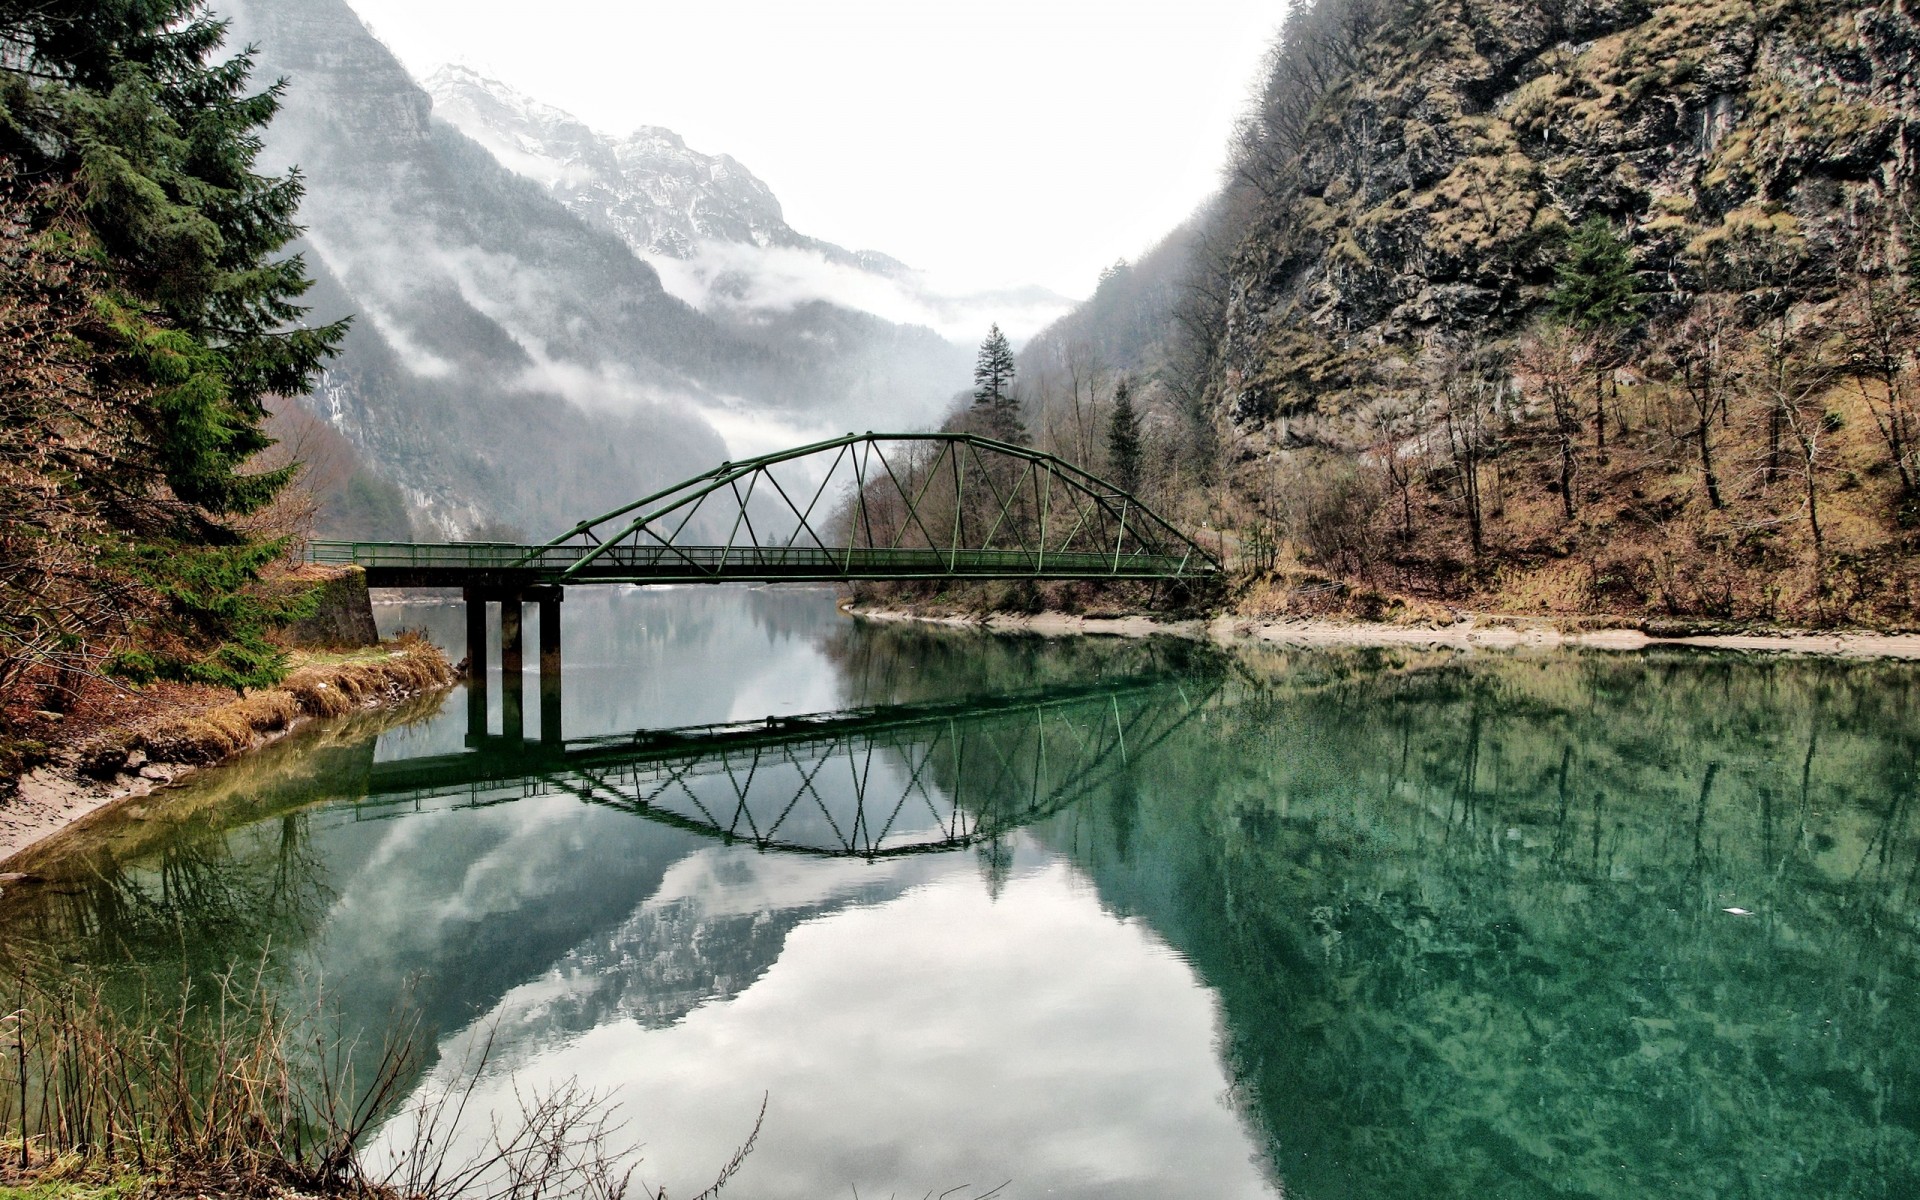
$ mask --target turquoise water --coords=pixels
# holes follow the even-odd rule
[[[404,1011],[423,1015],[435,1049],[411,1086],[425,1094],[468,1071],[490,1041],[477,1096],[505,1111],[516,1087],[569,1078],[613,1095],[645,1155],[638,1177],[679,1197],[704,1187],[767,1105],[759,1143],[727,1193],[750,1197],[977,1195],[1110,1197],[1909,1196],[1920,1194],[1920,827],[1914,814],[1920,673],[1911,666],[1717,655],[1218,649],[1169,642],[1011,637],[850,621],[823,591],[723,589],[581,591],[566,601],[565,761],[470,741],[463,695],[417,713],[313,729],[192,785],[65,858],[59,881],[0,900],[6,930],[110,970],[189,979],[264,960],[289,990],[321,991],[343,1025],[376,1039]],[[458,641],[459,609],[414,606],[381,615]],[[632,731],[731,722],[665,742]],[[769,729],[765,717],[838,712],[829,721]]]

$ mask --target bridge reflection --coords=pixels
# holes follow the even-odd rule
[[[486,806],[538,795],[568,795],[716,838],[772,851],[875,859],[956,849],[988,842],[1061,810],[1134,768],[1204,708],[1220,684],[1187,673],[947,702],[864,707],[834,712],[538,743],[486,737],[469,753],[375,763],[354,817],[370,819],[433,808]]]

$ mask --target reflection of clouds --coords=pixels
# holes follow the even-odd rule
[[[616,1019],[537,1054],[513,1078],[489,1078],[478,1100],[488,1106],[510,1106],[513,1085],[574,1077],[593,1089],[617,1089],[633,1131],[647,1143],[644,1176],[676,1195],[699,1190],[743,1137],[763,1091],[771,1097],[762,1138],[736,1186],[756,1197],[913,1194],[969,1183],[985,1188],[1011,1177],[1020,1196],[1272,1196],[1237,1115],[1218,1099],[1229,1086],[1215,1055],[1219,1019],[1213,998],[1182,961],[1137,923],[1117,920],[1057,861],[1016,876],[994,902],[964,856],[928,862],[929,882],[890,902],[818,916],[790,931],[778,963],[732,1001],[704,1005],[666,1029]],[[822,872],[815,892],[831,892],[845,864],[803,863],[793,873]],[[785,871],[755,887],[795,888]]]
[[[384,956],[405,945],[436,946],[445,938],[445,927],[470,924],[491,915],[518,911],[531,899],[552,893],[555,879],[573,863],[591,840],[593,820],[582,820],[582,805],[571,796],[545,796],[483,809],[423,813],[383,824],[384,834],[352,880],[344,881],[340,900],[329,917],[330,924],[353,926],[357,931],[347,944],[368,946]]]
[[[696,905],[703,917],[712,918],[821,906],[899,878],[912,865],[910,861],[811,860],[791,855],[744,855],[714,846],[679,859],[667,872],[657,892],[643,906],[648,911],[679,903]]]

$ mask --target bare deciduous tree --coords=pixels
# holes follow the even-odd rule
[[[1591,335],[1559,323],[1542,323],[1531,330],[1521,342],[1516,362],[1523,387],[1547,401],[1550,434],[1557,448],[1558,486],[1564,519],[1570,522],[1576,518],[1575,494],[1581,424],[1577,393],[1595,357],[1597,351]]]
[[[1714,460],[1713,427],[1716,414],[1726,425],[1728,376],[1739,333],[1730,308],[1720,297],[1703,297],[1661,346],[1688,403],[1692,439],[1698,456],[1703,483],[1712,508],[1725,507]]]
[[[1903,499],[1914,497],[1920,470],[1920,398],[1916,398],[1916,353],[1920,353],[1920,336],[1909,299],[1898,286],[1867,281],[1851,296],[1844,324],[1848,341],[1848,372],[1887,449],[1889,464],[1896,473]]]

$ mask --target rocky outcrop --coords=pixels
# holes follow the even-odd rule
[[[1384,366],[1414,358],[1428,344],[1478,342],[1512,333],[1542,306],[1565,229],[1594,214],[1624,230],[1656,310],[1729,282],[1744,239],[1757,230],[1794,240],[1810,269],[1795,285],[1815,291],[1900,244],[1899,216],[1912,186],[1920,31],[1906,5],[1773,0],[1447,0],[1436,4],[1389,5],[1349,69],[1320,96],[1281,177],[1268,174],[1269,199],[1230,272],[1230,302],[1213,391],[1222,414],[1244,429],[1281,431],[1292,414],[1344,409]]]

